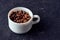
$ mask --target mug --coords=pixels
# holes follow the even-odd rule
[[[9,27],[11,30],[12,31],[15,33],[20,34],[28,32],[32,27],[32,25],[38,23],[40,21],[40,17],[37,15],[33,15],[32,11],[30,9],[23,7],[16,7],[12,9],[8,12],[8,23]],[[29,14],[31,17],[32,18],[28,21],[24,23],[17,23],[11,20],[10,17],[9,17],[13,10],[14,11],[19,11],[20,10],[24,11],[28,13],[29,13]],[[37,20],[33,21],[33,18],[37,18]]]

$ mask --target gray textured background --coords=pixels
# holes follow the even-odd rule
[[[0,0],[0,40],[60,40],[60,1],[58,0]],[[34,24],[32,28],[28,33],[20,35],[14,33],[9,29],[7,19],[7,15],[9,10],[15,7],[19,7],[20,6],[26,7],[30,9],[31,9],[34,14],[38,14],[41,18],[41,19],[40,23],[39,23],[35,25]]]

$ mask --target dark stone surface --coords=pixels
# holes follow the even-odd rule
[[[58,0],[0,0],[0,40],[60,40],[60,1]],[[28,33],[19,35],[14,33],[11,31],[10,30],[8,26],[8,22],[7,18],[8,12],[9,10],[15,7],[19,7],[20,6],[26,7],[30,9],[31,9],[34,14],[38,14],[41,18],[41,19],[40,23],[39,23],[35,25],[34,24],[32,28]]]

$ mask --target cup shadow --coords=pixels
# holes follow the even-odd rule
[[[33,34],[41,32],[46,32],[48,28],[48,25],[47,27],[46,23],[43,22],[45,21],[42,21],[38,23],[33,25],[30,31],[26,33],[29,34],[33,33]]]

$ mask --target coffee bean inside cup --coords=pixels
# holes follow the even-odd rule
[[[12,11],[12,12],[9,17],[10,17],[11,20],[17,23],[24,23],[30,20],[31,18],[31,17],[27,12],[20,10],[18,11]]]

